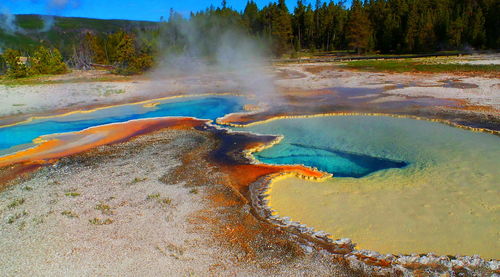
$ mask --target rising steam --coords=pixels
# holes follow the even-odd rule
[[[20,32],[22,33],[23,29],[17,26],[16,21],[16,16],[11,13],[9,9],[5,8],[0,8],[0,29],[2,29],[5,33],[12,34]]]
[[[43,21],[43,27],[35,32],[46,32],[52,29],[55,21],[53,14],[57,15],[62,11],[67,9],[74,8],[78,7],[80,4],[79,0],[49,0],[46,5],[46,13],[51,15],[43,15],[39,18]],[[3,7],[0,3],[0,29],[4,32],[8,34],[23,33],[28,32],[16,24],[16,15],[12,14],[9,9]],[[19,1],[24,1],[33,3],[35,0],[16,0]]]
[[[159,43],[160,55],[157,67],[149,74],[155,79],[171,76],[187,76],[191,79],[201,78],[212,80],[225,80],[224,88],[233,89],[238,92],[254,95],[261,99],[269,100],[276,97],[275,87],[271,76],[268,71],[267,46],[236,27],[229,27],[225,24],[217,21],[213,18],[197,18],[189,20],[169,20],[167,29],[162,32]],[[207,85],[206,92],[215,89]]]

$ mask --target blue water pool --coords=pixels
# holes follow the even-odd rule
[[[229,113],[242,111],[245,99],[237,96],[206,96],[204,97],[197,97],[181,98],[159,101],[157,105],[148,107],[145,103],[110,107],[89,112],[76,113],[64,116],[41,119],[36,119],[30,122],[20,124],[6,127],[0,127],[0,155],[6,155],[22,148],[29,147],[34,139],[44,135],[80,131],[90,127],[113,123],[123,122],[131,120],[170,116],[193,117],[214,120]]]
[[[264,163],[282,165],[289,165],[300,164],[317,168],[322,171],[330,173],[337,177],[349,177],[360,178],[381,170],[393,168],[405,168],[410,162],[394,155],[388,151],[376,153],[367,150],[371,147],[354,147],[353,142],[357,140],[359,136],[369,135],[369,131],[354,136],[342,133],[364,122],[372,120],[371,116],[359,121],[355,121],[360,118],[355,116],[353,120],[337,120],[333,119],[327,122],[299,119],[292,121],[283,120],[275,121],[280,123],[263,124],[248,128],[240,128],[243,130],[266,134],[284,135],[283,139],[279,144],[260,152],[254,153],[255,158]]]

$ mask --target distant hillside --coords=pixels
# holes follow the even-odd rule
[[[134,33],[152,31],[158,28],[158,22],[121,20],[107,20],[84,18],[35,15],[16,15],[14,23],[19,27],[17,32],[8,32],[0,27],[0,48],[12,48],[24,51],[29,51],[35,48],[41,44],[58,48],[65,57],[71,55],[73,47],[81,38],[83,34],[87,32],[100,33],[111,33],[120,30],[124,30]]]

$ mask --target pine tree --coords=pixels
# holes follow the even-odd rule
[[[99,37],[91,33],[87,33],[85,37],[85,42],[91,50],[92,54],[92,59],[94,63],[101,64],[109,64],[104,48],[104,44],[103,40]]]
[[[411,5],[409,14],[408,14],[406,26],[407,26],[405,33],[405,48],[407,52],[412,52],[416,49],[418,32],[419,32],[419,16],[416,4],[412,4],[414,5]]]
[[[294,39],[295,37],[295,42],[294,44],[295,50],[301,50],[304,45],[303,41],[304,39],[305,20],[306,6],[304,5],[302,0],[298,0],[295,8],[294,13],[292,20],[293,32],[295,34]]]
[[[370,42],[372,34],[372,27],[367,15],[363,9],[362,3],[358,0],[354,0],[351,8],[350,13],[347,32],[347,38],[349,42],[349,48],[356,50],[359,54],[370,50]]]
[[[249,31],[252,34],[257,34],[259,31],[259,23],[258,18],[259,12],[258,8],[256,4],[253,0],[249,1],[248,1],[246,6],[242,15],[245,26]]]
[[[290,46],[293,38],[292,33],[292,23],[291,16],[286,5],[284,0],[279,0],[278,4],[270,4],[267,9],[266,13],[268,17],[267,24],[271,35],[273,40],[274,48],[274,53],[279,56],[290,50]]]

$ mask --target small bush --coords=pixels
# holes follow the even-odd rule
[[[172,203],[172,199],[168,198],[164,198],[159,201],[161,204],[167,205],[170,205]]]
[[[40,46],[35,52],[33,56],[30,60],[31,65],[30,69],[30,73],[34,75],[41,74],[62,74],[67,72],[67,67],[63,60],[62,56],[57,49],[50,49]]]
[[[108,225],[114,222],[113,221],[113,220],[109,218],[104,220],[102,220],[98,218],[94,218],[89,220],[89,223],[95,225]]]
[[[21,54],[18,50],[8,49],[7,49],[3,55],[7,68],[6,72],[8,77],[15,78],[21,78],[26,77],[29,75],[29,71],[27,66],[21,60]]]
[[[20,199],[16,199],[11,202],[7,207],[10,209],[14,208],[23,204],[24,204],[25,200],[24,198],[18,198]]]
[[[156,194],[151,194],[146,197],[147,200],[158,199],[160,198],[160,193],[154,193]]]
[[[17,220],[24,216],[27,216],[29,213],[26,211],[21,212],[23,213],[17,213],[14,215],[9,216],[7,220],[7,223],[10,224],[14,223]]]
[[[136,177],[132,180],[132,184],[133,184],[145,181],[146,180],[148,179],[146,178],[142,178]]]
[[[101,211],[102,214],[107,215],[112,215],[113,213],[113,212],[110,206],[106,204],[101,203],[97,205],[96,204],[95,209]]]
[[[66,217],[73,218],[78,218],[78,215],[75,213],[71,211],[67,210],[66,210],[62,212],[61,211],[61,215],[68,216]]]

